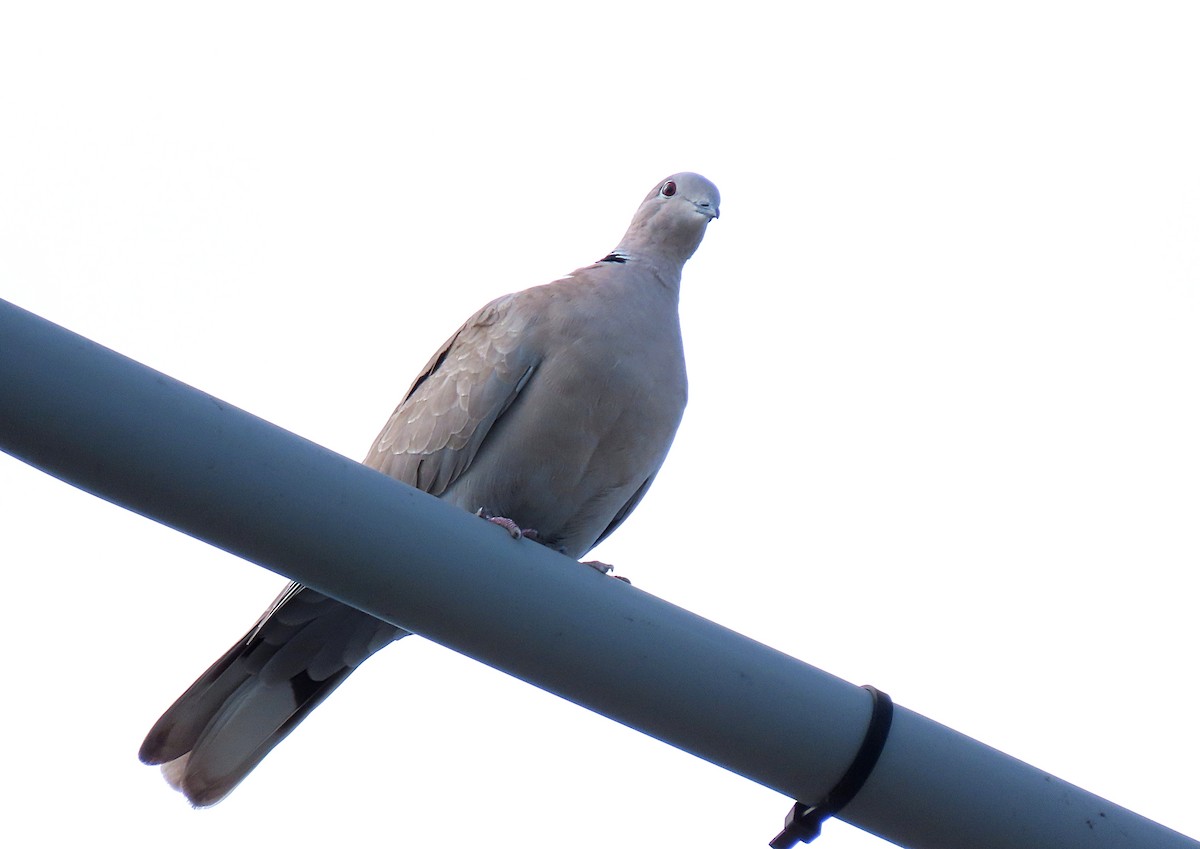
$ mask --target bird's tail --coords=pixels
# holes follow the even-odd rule
[[[277,598],[253,629],[208,669],[157,721],[143,743],[138,756],[146,764],[161,764],[165,779],[197,807],[213,805],[225,797],[279,742],[369,656],[407,632],[300,585],[292,584]]]

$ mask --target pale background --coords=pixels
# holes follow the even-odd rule
[[[470,312],[495,295],[550,280],[607,252],[654,181],[679,169],[703,172],[723,190],[722,216],[685,272],[682,308],[693,400],[668,463],[636,516],[597,552],[642,588],[857,683],[874,683],[911,708],[1171,827],[1200,837],[1196,594],[1200,564],[1200,9],[1193,3],[823,3],[644,3],[591,5],[345,3],[6,3],[0,16],[0,296],[357,460],[425,359]],[[371,660],[218,808],[195,813],[135,756],[143,734],[169,702],[252,622],[282,582],[275,576],[0,457],[0,526],[5,585],[2,831],[37,846],[117,840],[129,847],[388,845],[764,847],[791,801],[432,644],[411,639]],[[831,822],[819,844],[829,849],[882,846],[880,839]]]

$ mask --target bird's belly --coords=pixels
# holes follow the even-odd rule
[[[647,479],[655,473],[665,457],[682,414],[686,393],[683,380],[653,381],[652,376],[573,385],[550,374],[532,382],[488,435],[471,465],[442,497],[472,512],[482,509],[493,515],[504,516],[537,533],[539,540],[575,558],[585,555]],[[534,458],[515,466],[508,458]],[[607,386],[620,386],[620,393],[608,391]]]

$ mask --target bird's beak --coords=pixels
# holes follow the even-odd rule
[[[694,206],[699,213],[709,218],[710,220],[719,218],[719,208],[711,205],[708,201],[693,201]]]

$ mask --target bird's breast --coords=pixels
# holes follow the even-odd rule
[[[493,428],[472,465],[445,496],[468,510],[484,509],[537,531],[540,538],[576,557],[586,552],[663,462],[686,405],[687,385],[677,314],[673,310],[657,317],[643,313],[628,318],[635,326],[598,317],[581,324],[557,323],[559,337],[545,340],[545,354],[525,388]],[[507,458],[523,458],[515,464]]]

